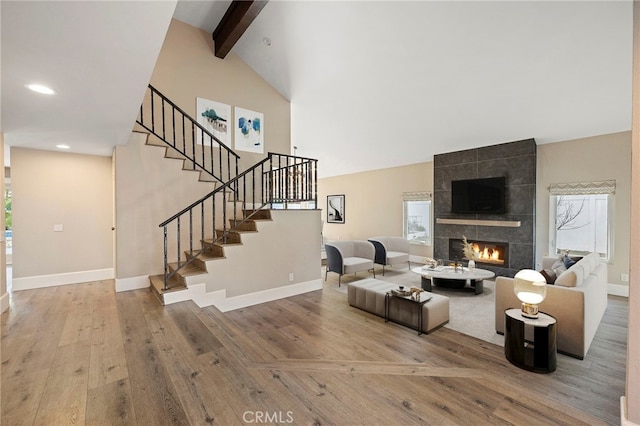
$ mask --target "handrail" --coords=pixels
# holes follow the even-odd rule
[[[229,188],[231,183],[236,182],[240,178],[246,174],[260,165],[263,164],[270,159],[267,157],[256,164],[249,169],[243,172],[234,178],[227,182],[221,185],[209,193],[194,202],[169,218],[160,224],[159,227],[163,227],[174,220],[178,217],[192,209],[213,196],[217,193],[226,188]]]
[[[163,228],[164,242],[164,278],[165,290],[168,289],[169,279],[181,269],[193,262],[206,248],[194,250],[194,229],[200,228],[199,239],[204,242],[207,230],[213,234],[212,244],[218,242],[227,243],[229,234],[266,206],[277,204],[287,208],[287,203],[307,201],[313,204],[314,209],[317,205],[317,160],[307,158],[269,152],[267,157],[220,185],[212,191],[170,217],[158,226]],[[170,267],[169,261],[170,245],[177,248],[176,263]],[[183,261],[180,251],[183,241],[189,246],[189,254],[187,259]],[[175,239],[169,242],[169,226],[175,227]],[[186,220],[189,231],[186,237],[182,232],[182,220]],[[227,211],[227,201],[233,201],[233,208]],[[238,212],[237,203],[241,203],[241,212]],[[216,210],[222,211],[220,218]],[[246,208],[249,202],[252,208]],[[233,199],[229,199],[230,193]]]
[[[221,183],[228,181],[232,176],[236,176],[238,172],[239,155],[237,154],[167,97],[149,83],[136,122],[183,156],[191,163],[192,170],[205,172]]]

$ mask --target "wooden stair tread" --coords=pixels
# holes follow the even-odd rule
[[[188,256],[188,258],[194,257],[194,254],[194,253],[198,253],[195,256],[198,259],[204,260],[223,259],[227,257],[222,254],[216,254],[209,250],[204,250],[200,252],[194,250],[194,252],[191,252],[188,251],[184,253]]]
[[[177,274],[184,277],[198,275],[207,273],[207,271],[200,268],[193,263],[181,267]],[[176,270],[178,267],[178,263],[171,263],[168,265],[172,270]]]
[[[226,243],[221,242],[223,241],[210,239],[204,239],[206,240],[202,240],[204,244],[213,245],[217,245],[221,247],[227,246],[242,245],[242,242]]]
[[[251,216],[250,219],[253,220],[272,220],[271,215],[271,211],[268,209],[244,209],[243,212],[244,216],[247,217]]]
[[[164,276],[162,275],[149,276],[151,285],[151,289],[152,293],[156,296],[162,305],[164,305],[164,294],[185,290],[187,289],[180,279],[174,276],[169,279],[169,288],[164,290]]]
[[[152,284],[156,290],[160,293],[165,293],[182,290],[187,288],[181,281],[180,279],[175,276],[169,277],[169,288],[165,290],[164,287],[164,275],[154,275],[149,277]]]

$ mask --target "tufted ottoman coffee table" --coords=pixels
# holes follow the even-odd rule
[[[449,298],[438,294],[431,293],[431,299],[422,305],[422,328],[418,324],[420,313],[413,305],[402,300],[395,300],[391,297],[388,315],[391,321],[409,325],[417,329],[428,333],[440,327],[449,321]],[[397,289],[399,285],[371,278],[357,281],[348,284],[348,304],[384,318],[385,314],[385,295],[393,289]]]

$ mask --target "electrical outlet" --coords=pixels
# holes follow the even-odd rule
[[[294,279],[294,275],[293,273],[289,273],[289,281],[293,281]]]
[[[624,282],[628,282],[629,280],[629,275],[627,274],[621,274],[621,281]]]

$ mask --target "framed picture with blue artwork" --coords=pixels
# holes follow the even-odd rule
[[[327,198],[327,223],[336,223],[345,224],[345,195],[328,195]]]
[[[202,125],[204,129],[210,133],[226,146],[230,148],[231,136],[231,106],[229,105],[202,98],[196,98],[196,110],[197,122]],[[212,141],[210,137],[197,129],[196,130],[197,145],[203,145],[203,135],[205,140],[204,146],[212,143],[213,147],[218,147],[218,143],[214,140]]]
[[[242,108],[235,107],[234,111],[235,133],[235,149],[238,150],[264,154],[264,114]]]

